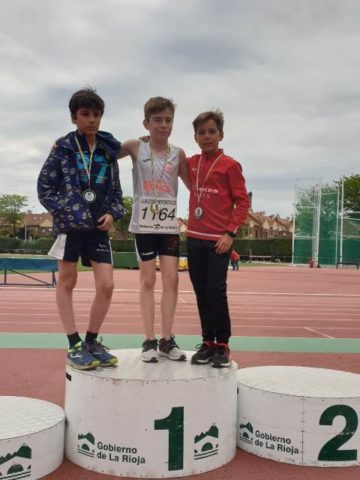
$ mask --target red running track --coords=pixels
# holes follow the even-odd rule
[[[360,338],[359,314],[360,310],[360,271],[353,269],[315,269],[295,267],[241,267],[238,272],[229,271],[228,282],[228,294],[234,336],[308,337],[329,338]],[[0,287],[0,332],[40,332],[47,333],[62,332],[62,326],[57,312],[55,300],[55,289],[50,288],[18,287]],[[142,330],[139,306],[139,291],[138,270],[115,270],[115,290],[112,303],[102,331],[106,333],[142,334]],[[199,334],[199,321],[194,293],[187,272],[180,272],[179,297],[175,318],[174,331],[178,334]],[[79,277],[74,299],[77,322],[80,330],[86,329],[90,305],[94,295],[94,289],[92,272],[81,272]],[[158,271],[156,290],[156,322],[159,326],[159,306],[161,295],[161,277]]]
[[[249,336],[321,337],[348,338],[360,337],[359,322],[360,293],[359,288],[360,271],[349,269],[315,269],[291,267],[241,267],[238,273],[229,271],[228,290],[234,335]],[[60,350],[28,350],[5,349],[0,351],[0,376],[1,394],[33,397],[51,401],[63,406],[64,400],[64,352]],[[0,287],[0,332],[63,332],[56,309],[54,289],[26,287],[8,287]],[[358,480],[360,467],[334,468],[314,468],[283,464],[251,455],[239,449],[234,460],[220,469],[187,478],[191,480],[245,479],[250,480],[344,480]],[[115,290],[112,305],[103,329],[107,333],[142,333],[138,301],[138,271],[115,270]],[[246,352],[233,352],[233,357],[240,367],[263,365],[299,365],[331,368],[359,372],[359,356],[352,354],[333,354]],[[199,325],[195,299],[187,272],[181,272],[180,277],[179,301],[176,314],[174,331],[178,334],[199,334]],[[86,328],[89,309],[94,293],[92,272],[79,273],[79,279],[74,298],[78,324],[81,330]],[[65,459],[60,468],[43,480],[95,480],[120,478],[88,471],[74,465]],[[157,310],[159,307],[161,281],[158,275]]]

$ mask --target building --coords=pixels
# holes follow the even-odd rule
[[[242,229],[243,231],[243,238],[252,239],[290,238],[292,238],[293,226],[293,221],[289,218],[283,219],[278,215],[265,216],[265,212],[257,212],[249,211],[247,219]]]
[[[53,223],[52,214],[45,212],[37,214],[33,213],[29,210],[25,215],[23,220],[24,232],[24,239],[26,240],[35,238],[52,236],[53,227]]]

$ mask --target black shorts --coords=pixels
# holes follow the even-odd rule
[[[143,261],[151,260],[161,255],[169,256],[180,257],[180,238],[178,234],[154,234],[135,234],[135,244],[137,257],[138,261],[142,260]]]
[[[81,256],[83,266],[91,266],[90,260],[99,263],[107,263],[112,265],[112,253],[109,238],[107,232],[103,232],[98,230],[91,230],[89,231],[74,231],[64,234],[59,234],[49,252],[49,255],[57,259],[72,262],[77,262]]]

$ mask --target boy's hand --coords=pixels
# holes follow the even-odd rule
[[[110,230],[113,224],[113,219],[112,215],[108,214],[105,214],[98,219],[96,228],[102,231],[106,231],[106,232]]]
[[[143,136],[139,137],[139,140],[141,140],[146,143],[148,143],[150,140],[150,136],[148,135]]]
[[[216,242],[215,247],[215,253],[218,254],[222,254],[228,252],[231,247],[233,242],[233,238],[232,238],[227,234],[226,233]]]

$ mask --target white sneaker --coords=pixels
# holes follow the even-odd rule
[[[180,350],[178,346],[175,341],[175,336],[171,335],[169,340],[165,340],[164,338],[160,339],[159,344],[159,356],[163,356],[166,357],[171,360],[178,361],[185,361],[186,359],[186,355],[184,351]]]
[[[148,339],[143,342],[142,346],[141,359],[143,362],[152,363],[157,363],[158,361],[158,353],[157,351],[158,343],[157,339]]]

